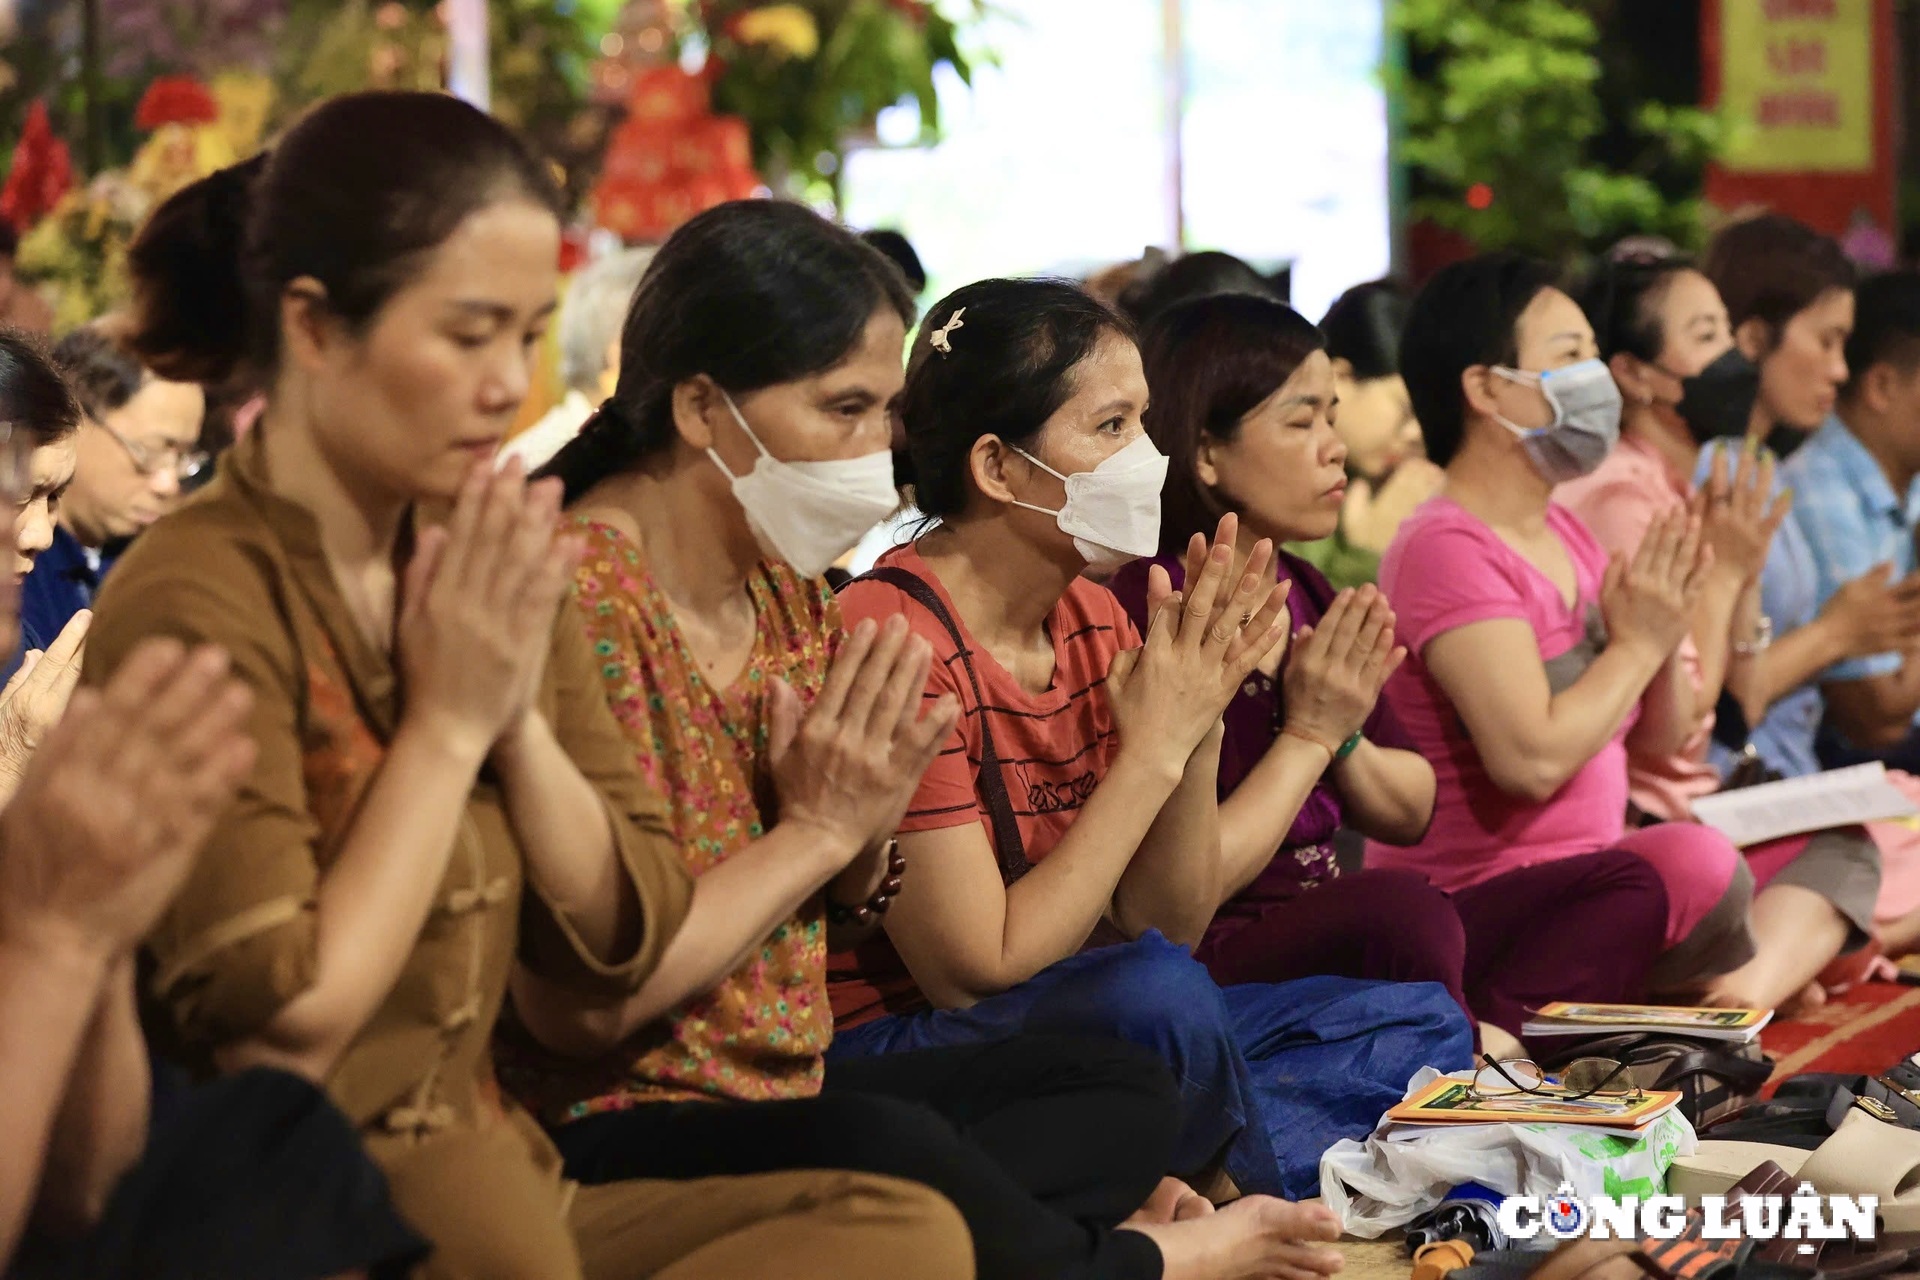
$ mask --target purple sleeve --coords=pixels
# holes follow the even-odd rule
[[[1134,560],[1121,568],[1107,584],[1108,589],[1118,601],[1133,624],[1136,631],[1143,635],[1148,628],[1147,605],[1147,593],[1149,573],[1152,565],[1159,564],[1167,568],[1176,591],[1180,587],[1183,577],[1183,567],[1176,561],[1165,558]]]
[[[1339,593],[1317,567],[1283,550],[1281,554],[1282,570],[1294,584],[1289,599],[1294,630],[1309,625],[1316,626]],[[1363,732],[1369,742],[1391,749],[1415,749],[1382,695],[1365,724]]]

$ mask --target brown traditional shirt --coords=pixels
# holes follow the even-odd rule
[[[222,645],[257,698],[250,725],[259,747],[258,765],[146,947],[146,994],[158,1044],[208,1070],[215,1050],[255,1034],[314,979],[317,884],[336,856],[398,724],[401,702],[391,659],[358,630],[334,581],[311,513],[271,491],[258,436],[231,450],[212,486],[140,537],[103,591],[89,641],[85,678],[96,685],[108,677],[140,639],[161,635]],[[539,703],[564,748],[597,789],[611,818],[618,853],[642,904],[645,934],[635,953],[608,961],[593,955],[567,920],[524,875],[523,857],[496,785],[484,772],[467,805],[438,899],[399,980],[325,1081],[331,1096],[359,1126],[405,1202],[406,1185],[432,1186],[434,1165],[479,1152],[535,1165],[535,1182],[557,1192],[557,1155],[530,1117],[500,1096],[488,1045],[515,959],[549,979],[612,1000],[638,989],[685,918],[691,887],[661,799],[638,778],[630,745],[609,713],[576,609],[560,609]]]

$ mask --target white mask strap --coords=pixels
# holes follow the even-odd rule
[[[761,456],[769,459],[773,457],[759,439],[747,422],[731,395],[723,388],[717,388],[735,420]],[[731,481],[739,479],[726,465],[715,448],[710,446],[707,450],[708,455],[727,478]]]

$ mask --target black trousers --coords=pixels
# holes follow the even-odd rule
[[[1180,1110],[1173,1080],[1157,1055],[1117,1041],[1024,1035],[984,1045],[877,1056],[829,1066],[824,1093],[817,1098],[756,1103],[722,1102],[652,1103],[572,1121],[554,1132],[570,1177],[588,1185],[635,1178],[683,1179],[813,1168],[842,1169],[898,1177],[934,1188],[954,1203],[971,1227],[980,1280],[1151,1280],[1163,1274],[1159,1248],[1143,1234],[1112,1228],[1140,1207],[1170,1165]]]
[[[57,1240],[28,1233],[7,1280],[316,1280],[365,1269],[374,1277],[401,1280],[430,1250],[391,1207],[385,1177],[366,1155],[354,1127],[319,1090],[298,1076],[257,1068],[190,1088],[166,1066],[156,1063],[154,1108],[146,1151],[114,1191],[101,1223],[79,1239]]]

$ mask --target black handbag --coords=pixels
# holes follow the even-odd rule
[[[1783,1081],[1771,1099],[1745,1106],[1701,1128],[1701,1138],[1762,1142],[1808,1150],[1817,1149],[1843,1122],[1848,1112],[1858,1106],[1886,1122],[1920,1130],[1920,1070],[1906,1062],[1881,1077],[1811,1072]]]

